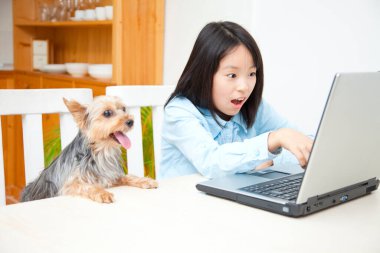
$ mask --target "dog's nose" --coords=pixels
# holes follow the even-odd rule
[[[126,124],[128,127],[132,127],[134,123],[134,121],[130,119],[131,120],[128,120],[127,119]]]

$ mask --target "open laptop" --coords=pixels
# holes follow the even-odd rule
[[[248,174],[237,174],[221,178],[213,179],[197,184],[195,188],[206,193],[277,213],[295,217],[307,215],[352,200],[370,193],[379,187],[380,164],[378,156],[378,149],[380,141],[380,72],[374,73],[340,73],[335,76],[318,129],[316,137],[306,170],[301,169],[298,165],[283,164],[272,166],[265,170]]]

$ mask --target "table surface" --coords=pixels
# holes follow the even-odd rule
[[[380,252],[380,193],[376,192],[356,200],[301,218],[291,218],[236,203],[231,201],[210,196],[196,190],[195,183],[205,180],[198,175],[192,175],[161,181],[159,189],[147,190],[130,187],[120,187],[109,189],[115,196],[115,202],[111,204],[100,204],[83,198],[65,196],[0,207],[0,253],[13,252],[175,252]]]

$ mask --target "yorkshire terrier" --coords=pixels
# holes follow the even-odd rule
[[[155,180],[148,178],[142,178],[131,175],[126,175],[121,165],[121,146],[127,149],[131,146],[129,138],[124,134],[133,128],[133,116],[128,114],[125,106],[119,98],[110,96],[98,96],[88,105],[83,105],[73,100],[69,101],[64,98],[64,102],[74,118],[79,128],[79,132],[75,138],[47,168],[43,170],[37,179],[27,185],[22,193],[21,202],[53,197],[61,195],[70,195],[81,196],[102,203],[111,203],[115,200],[113,194],[104,189],[110,187],[124,185],[133,186],[143,188],[157,188],[158,184]]]

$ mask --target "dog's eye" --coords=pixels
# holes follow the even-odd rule
[[[107,110],[103,112],[103,116],[109,118],[107,117],[111,117],[113,114],[112,110]]]
[[[126,112],[126,107],[122,107],[123,112]]]

